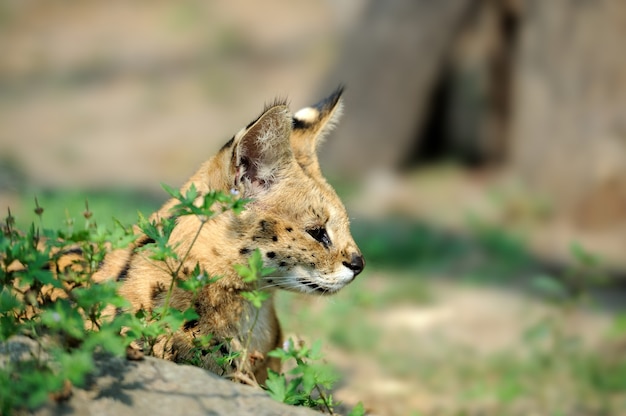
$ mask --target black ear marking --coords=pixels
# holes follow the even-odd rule
[[[225,150],[231,147],[234,142],[235,138],[235,136],[233,136],[229,141],[224,144],[220,150],[220,152]]]
[[[325,110],[335,107],[342,95],[345,90],[345,86],[342,84],[340,84],[333,93],[313,106],[322,112]]]
[[[308,123],[303,120],[293,117],[292,120],[293,129],[296,130],[303,130],[307,128],[308,124]]]
[[[327,97],[309,107],[306,107],[297,112],[293,117],[292,122],[294,130],[305,130],[316,125],[327,118],[337,106],[345,88],[342,84],[336,90]]]
[[[322,177],[317,154],[317,148],[323,141],[326,136],[335,126],[341,115],[343,107],[343,103],[341,98],[344,90],[343,86],[339,86],[331,95],[320,101],[312,106],[303,108],[295,113],[292,121],[294,134],[291,139],[291,143],[294,155],[299,165],[308,176],[315,177]]]

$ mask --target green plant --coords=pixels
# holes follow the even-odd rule
[[[291,339],[287,341],[284,349],[277,349],[269,353],[270,356],[279,358],[283,363],[294,359],[296,366],[287,373],[290,377],[269,370],[268,379],[266,383],[266,387],[271,397],[278,401],[294,405],[302,405],[310,407],[320,407],[332,414],[334,404],[332,396],[328,391],[338,379],[337,372],[331,367],[324,363],[313,362],[321,360],[321,342],[317,341],[310,348],[302,344],[297,347]]]
[[[286,373],[279,373],[269,370],[265,388],[273,399],[291,405],[311,407],[335,416],[334,408],[338,403],[334,401],[331,390],[340,377],[336,369],[323,361],[322,346],[321,341],[317,340],[309,347],[302,342],[297,344],[290,338],[285,344],[283,349],[279,348],[271,351],[269,355],[280,359],[283,364],[288,363],[293,367]],[[362,403],[358,403],[347,415],[352,416],[361,416],[366,414]]]
[[[117,223],[112,231],[97,225],[86,202],[83,229],[75,229],[74,220],[68,216],[63,230],[51,230],[32,226],[26,234],[15,228],[15,221],[10,211],[5,221],[0,242],[0,277],[2,284],[0,303],[1,342],[5,342],[17,335],[24,335],[36,341],[38,351],[21,360],[8,361],[0,371],[0,383],[3,393],[0,406],[4,414],[17,405],[32,409],[43,403],[49,395],[67,389],[68,382],[78,386],[83,385],[86,377],[94,368],[94,354],[101,352],[122,355],[133,340],[140,340],[150,354],[157,340],[165,338],[166,342],[188,320],[198,318],[192,309],[180,311],[170,307],[169,300],[175,285],[196,295],[202,286],[214,282],[217,278],[210,278],[196,266],[193,279],[183,280],[179,274],[187,252],[180,259],[168,242],[174,224],[174,220],[164,220],[159,223],[148,221],[140,215],[139,230],[155,242],[145,248],[146,256],[168,270],[172,278],[164,306],[149,313],[141,311],[134,315],[128,312],[116,313],[104,320],[104,313],[107,308],[123,309],[129,307],[128,302],[117,294],[117,285],[114,281],[93,284],[92,277],[110,249],[124,248],[137,238],[131,230]],[[200,218],[200,230],[210,216],[214,215],[213,209],[241,211],[246,201],[221,193],[208,193],[196,207],[197,192],[193,186],[185,195],[165,187],[170,194],[180,202],[172,209],[175,216],[195,215]],[[41,221],[44,210],[35,199],[35,212]]]
[[[103,321],[102,314],[107,306],[118,308],[126,307],[126,301],[116,294],[115,283],[92,284],[91,277],[109,248],[122,248],[135,239],[130,230],[117,225],[112,231],[97,225],[86,203],[84,229],[75,230],[73,221],[66,221],[65,228],[60,230],[40,229],[33,224],[25,234],[15,228],[15,222],[10,210],[3,226],[0,241],[0,280],[2,284],[0,295],[0,342],[4,343],[18,334],[32,338],[37,344],[37,348],[22,360],[7,361],[0,371],[0,409],[5,415],[16,406],[33,408],[43,403],[50,394],[65,390],[68,384],[83,385],[87,374],[94,369],[94,353],[103,352],[119,355],[123,354],[130,340],[119,335],[125,320],[124,315]],[[35,212],[41,218],[43,211],[36,200]]]
[[[170,284],[166,291],[163,305],[152,309],[149,313],[141,309],[127,324],[129,337],[139,340],[148,354],[153,354],[156,343],[162,341],[164,354],[175,332],[187,322],[199,318],[192,306],[182,311],[171,307],[172,293],[176,287],[192,293],[192,300],[198,296],[201,288],[218,280],[219,277],[210,276],[196,263],[191,274],[192,278],[187,278],[181,273],[186,262],[190,251],[208,220],[216,213],[215,209],[221,212],[231,210],[237,214],[243,210],[247,201],[221,192],[211,192],[200,196],[193,184],[184,195],[179,191],[163,185],[167,193],[179,202],[170,210],[172,217],[162,219],[158,222],[148,220],[140,213],[138,227],[152,242],[143,246],[140,250],[150,262],[166,272],[171,277]],[[186,251],[179,256],[176,246],[170,245],[170,237],[176,223],[176,218],[194,214],[199,220],[199,225]],[[206,340],[199,342],[203,344]]]
[[[209,276],[197,263],[191,273],[181,274],[190,250],[207,221],[218,212],[231,210],[239,214],[247,201],[234,195],[217,192],[200,195],[193,185],[185,194],[164,185],[165,190],[179,202],[172,208],[172,218],[152,222],[139,214],[138,230],[152,241],[141,248],[143,256],[172,277],[165,294],[163,305],[148,312],[141,310],[134,314],[125,311],[131,305],[117,293],[117,283],[113,281],[94,283],[92,277],[110,250],[126,247],[139,236],[116,220],[112,229],[97,224],[87,202],[83,214],[85,225],[79,230],[68,213],[63,229],[47,229],[42,227],[44,210],[35,199],[35,213],[39,219],[39,226],[32,224],[26,233],[18,230],[10,210],[2,227],[0,242],[0,346],[20,335],[33,339],[37,347],[19,360],[8,360],[0,369],[0,412],[5,415],[17,407],[32,409],[44,403],[50,396],[63,397],[71,385],[83,386],[87,377],[95,368],[94,356],[99,353],[123,355],[132,342],[139,341],[147,354],[152,354],[158,342],[167,346],[173,335],[187,322],[198,318],[194,309],[179,310],[171,306],[171,296],[175,289],[189,291],[195,298],[203,287],[218,280],[220,276]],[[329,387],[336,378],[326,366],[311,365],[307,360],[319,358],[319,345],[312,350],[291,348],[284,357],[294,357],[298,365],[292,374],[299,378],[298,399],[290,404],[315,406],[322,404],[332,412],[332,398],[320,389]],[[252,322],[241,351],[233,351],[224,356],[215,355],[217,364],[225,368],[235,359],[248,363],[251,337],[263,304],[270,296],[259,288],[260,279],[275,270],[264,267],[260,251],[256,250],[249,256],[248,265],[233,265],[245,282],[253,283],[254,289],[241,294],[254,308],[254,315],[248,319]],[[194,214],[199,220],[199,226],[188,249],[181,253],[170,241],[176,217]],[[208,349],[216,354],[228,340],[213,346],[211,334],[196,338],[198,354],[189,364],[200,364],[200,353]],[[251,374],[241,373],[238,380],[255,384]],[[286,377],[274,373],[271,377],[275,386],[278,379]],[[106,310],[112,308],[118,311],[108,316]],[[311,395],[314,388],[319,393],[314,399]]]
[[[247,320],[252,322],[248,329],[241,354],[241,362],[248,363],[250,358],[250,345],[254,329],[257,325],[259,316],[263,303],[270,298],[270,293],[259,290],[259,283],[262,277],[270,275],[276,269],[264,267],[261,253],[257,248],[249,257],[247,265],[235,265],[233,266],[244,282],[249,283],[253,283],[255,287],[253,290],[242,292],[242,296],[252,304],[254,308],[254,317],[247,317]],[[245,380],[253,381],[251,374],[242,373],[236,375]],[[250,384],[257,384],[254,381]]]
[[[531,283],[534,289],[551,300],[562,306],[576,307],[588,300],[590,292],[594,289],[607,283],[608,279],[605,271],[603,270],[601,258],[585,249],[580,243],[572,243],[570,246],[570,251],[573,261],[571,265],[558,275],[542,274],[534,277]]]
[[[537,276],[531,281],[532,287],[555,305],[557,314],[550,317],[546,317],[527,329],[524,335],[524,342],[531,348],[530,363],[538,374],[552,373],[567,373],[573,379],[577,380],[578,395],[590,401],[593,396],[600,393],[605,397],[594,406],[609,414],[614,405],[610,396],[618,392],[623,392],[626,387],[626,362],[622,353],[612,353],[609,347],[602,354],[593,354],[586,351],[580,338],[569,334],[564,323],[574,318],[587,307],[593,298],[592,291],[608,282],[608,278],[602,267],[602,260],[596,255],[590,252],[578,243],[571,243],[570,248],[573,263],[559,274],[545,274]],[[619,333],[619,315],[615,318],[614,329]]]

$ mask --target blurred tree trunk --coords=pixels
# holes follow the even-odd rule
[[[346,95],[347,113],[338,130],[343,139],[327,144],[323,159],[333,170],[341,170],[343,174],[359,174],[378,169],[395,169],[420,161],[452,157],[471,164],[501,162],[507,154],[511,111],[511,72],[516,40],[519,0],[389,0],[369,2],[362,15],[345,40],[336,70],[329,77],[332,81],[343,80],[349,86]]]
[[[429,152],[447,157],[456,155],[479,163],[505,161],[526,183],[551,195],[559,207],[567,209],[583,225],[602,226],[626,219],[626,50],[623,43],[626,38],[626,3],[622,0],[396,0],[378,1],[370,0],[357,24],[346,38],[336,69],[329,78],[334,83],[341,81],[347,83],[345,120],[337,128],[342,140],[331,141],[324,147],[323,162],[334,170],[360,175],[373,170],[398,168],[410,158],[428,156]]]
[[[337,134],[342,136],[341,140],[331,141],[324,147],[323,162],[335,170],[339,170],[346,174],[361,174],[372,169],[396,167],[406,159],[407,155],[415,146],[416,133],[424,122],[430,98],[449,50],[469,6],[474,0],[370,0],[357,24],[346,37],[336,69],[329,77],[330,83],[343,82],[347,84],[345,117],[339,125]]]
[[[511,157],[512,166],[521,176],[533,185],[553,195],[554,200],[568,208],[583,225],[600,226],[626,219],[626,51],[624,43],[626,39],[626,2],[621,0],[565,1],[525,0],[523,10],[523,20],[516,71]]]

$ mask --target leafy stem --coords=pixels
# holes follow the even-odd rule
[[[203,228],[206,223],[206,218],[199,218],[201,223],[196,232],[190,244],[182,258],[179,262],[177,267],[175,271],[171,271],[172,280],[171,281],[165,298],[163,310],[163,314],[167,314],[175,284],[179,276],[179,274],[193,247]]]
[[[263,291],[259,289],[259,282],[262,277],[269,275],[276,269],[264,267],[261,253],[259,249],[255,249],[250,256],[247,265],[234,265],[233,267],[245,283],[253,284],[255,289],[248,291],[242,292],[242,297],[252,305],[254,309],[254,317],[246,332],[241,362],[246,365],[250,356],[250,347],[254,329],[257,325],[263,303],[271,297],[270,293]]]

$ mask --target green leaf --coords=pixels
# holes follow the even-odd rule
[[[184,290],[192,293],[197,294],[200,289],[207,285],[212,284],[216,282],[221,279],[221,276],[211,277],[205,272],[200,268],[199,264],[196,264],[195,268],[187,279],[177,281],[177,286]]]
[[[17,320],[11,315],[0,316],[0,341],[6,341],[12,336],[16,334],[20,331],[20,326]]]
[[[63,379],[68,379],[75,385],[79,387],[83,385],[86,377],[95,368],[92,352],[78,350],[71,353],[64,352],[56,353],[58,361],[61,366],[59,374]]]
[[[271,296],[269,293],[261,291],[251,291],[249,292],[242,292],[241,295],[242,297],[252,303],[255,308],[260,309],[262,306],[263,302],[270,298]]]
[[[199,318],[199,316],[196,311],[193,307],[189,307],[188,309],[184,310],[181,314],[182,318],[186,321],[191,321],[195,320]]]
[[[0,293],[0,315],[5,314],[8,312],[16,311],[18,312],[23,310],[24,304],[17,299],[9,288],[5,286]]]
[[[302,378],[293,378],[287,382],[285,403],[293,405],[298,405],[303,403],[308,395],[300,391],[300,387],[302,383]]]
[[[302,375],[302,388],[304,392],[307,396],[310,396],[316,384],[317,378],[316,370],[312,367],[306,364],[302,364],[297,367],[300,371]]]
[[[234,264],[233,267],[234,269],[244,282],[251,282],[256,280],[256,276],[247,266],[238,264]]]
[[[175,189],[164,183],[161,183],[161,187],[172,197],[176,199],[180,199],[183,197],[182,196],[179,190]]]
[[[268,351],[268,356],[276,358],[278,358],[282,361],[285,361],[291,358],[293,358],[291,354],[288,353],[288,352],[281,348],[277,348],[273,350],[269,352]]]
[[[114,227],[115,227],[108,240],[111,244],[113,249],[125,248],[132,243],[137,239],[138,235],[134,234],[132,227],[125,227],[119,220],[114,218]],[[141,212],[138,212],[138,216],[142,216]]]
[[[286,386],[287,384],[284,375],[277,373],[270,369],[268,369],[268,377],[266,381],[265,386],[271,398],[279,402],[286,403],[287,391]]]
[[[319,338],[318,340],[314,341],[308,354],[307,358],[311,359],[312,360],[317,360],[321,359],[323,355],[321,349],[322,351],[322,342]]]
[[[546,275],[538,275],[531,280],[531,284],[533,288],[542,294],[549,297],[556,298],[564,298],[568,296],[568,292],[565,286],[556,278],[552,276]]]
[[[194,346],[198,347],[199,348],[206,348],[210,346],[213,339],[214,338],[212,334],[205,334],[203,335],[197,335],[193,340]]]
[[[601,261],[599,257],[586,250],[580,243],[574,242],[570,246],[570,251],[574,258],[583,265],[589,267],[593,267],[599,265]]]
[[[318,364],[311,364],[312,371],[314,371],[316,384],[320,385],[327,389],[331,389],[334,384],[339,380],[339,375],[335,368],[329,365],[324,363]]]
[[[111,281],[106,281],[86,287],[80,287],[73,290],[72,293],[78,306],[86,310],[96,307],[101,312],[108,304],[119,308],[126,306],[128,302],[117,293],[118,286],[117,282]]]
[[[364,406],[362,402],[359,402],[348,414],[347,416],[365,416],[365,410]]]
[[[243,281],[247,283],[253,282],[259,280],[261,277],[269,275],[277,269],[272,268],[268,268],[264,267],[262,255],[259,249],[257,247],[249,256],[247,265],[233,265],[233,267],[237,273],[241,276]]]
[[[25,399],[25,406],[32,409],[41,405],[47,401],[49,393],[61,390],[64,380],[61,376],[54,374],[49,371],[39,368],[35,368],[34,371],[22,371],[17,381],[19,383],[16,387],[16,392]]]
[[[58,299],[52,306],[51,308],[43,311],[41,317],[42,317],[42,321],[48,328],[68,335],[79,340],[84,339],[85,335],[84,323],[82,317],[76,308],[72,307],[66,299]]]
[[[82,346],[83,349],[92,352],[98,348],[117,356],[125,356],[126,348],[130,343],[131,341],[121,336],[119,330],[116,326],[103,326],[97,331],[89,331],[87,337]]]

